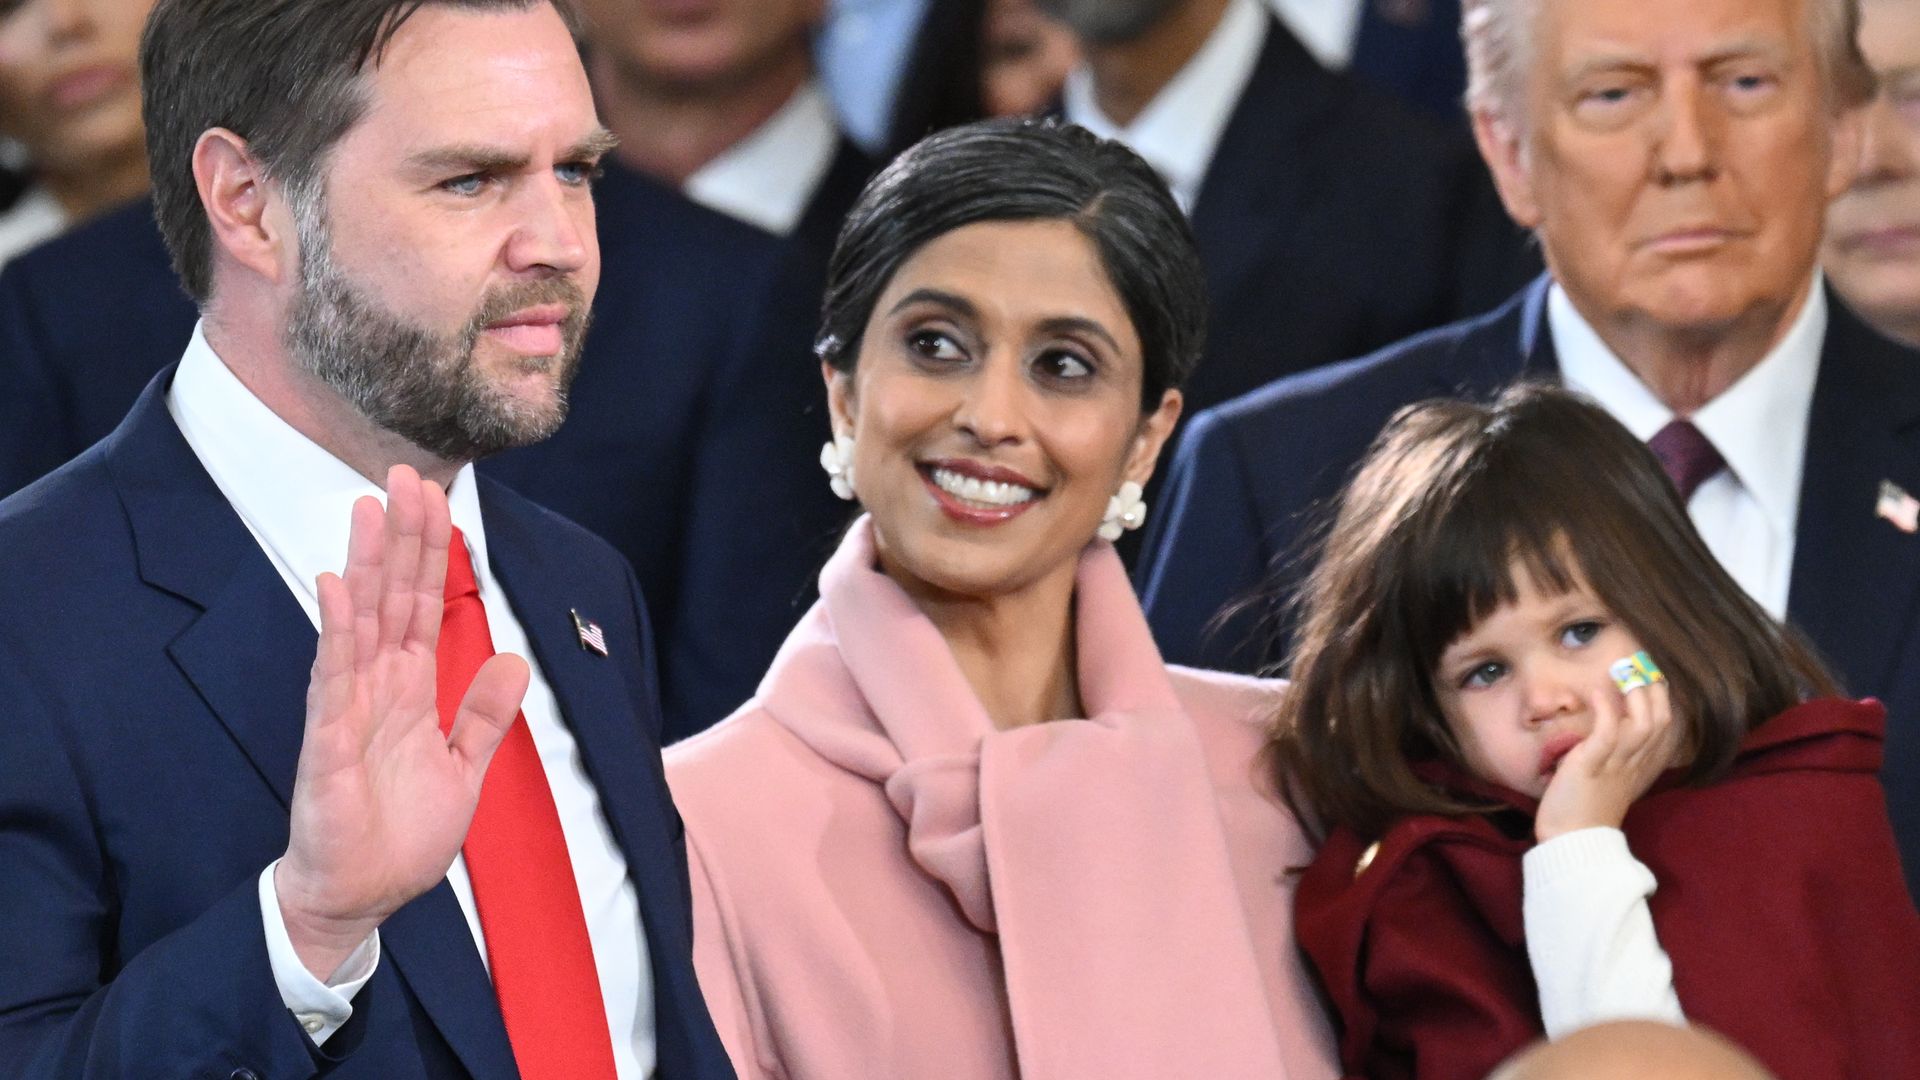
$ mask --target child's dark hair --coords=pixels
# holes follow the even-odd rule
[[[1290,662],[1292,684],[1273,726],[1271,752],[1288,804],[1318,834],[1339,825],[1376,837],[1403,815],[1480,811],[1419,778],[1412,764],[1435,759],[1464,764],[1439,707],[1432,675],[1445,648],[1516,594],[1516,563],[1541,590],[1564,593],[1582,579],[1660,664],[1673,686],[1675,719],[1687,726],[1695,756],[1687,779],[1707,782],[1727,768],[1750,727],[1812,694],[1836,693],[1833,679],[1810,649],[1751,600],[1705,547],[1652,452],[1596,405],[1566,390],[1532,384],[1513,387],[1490,405],[1440,399],[1403,408],[1379,436],[1344,494],[1298,601],[1300,617]]]

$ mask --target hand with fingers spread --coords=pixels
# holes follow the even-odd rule
[[[1565,755],[1542,795],[1535,820],[1535,838],[1541,842],[1587,827],[1620,827],[1630,806],[1668,769],[1680,763],[1684,727],[1673,720],[1668,682],[1660,681],[1622,693],[1612,686],[1593,691],[1588,698],[1595,724],[1589,735]]]
[[[450,733],[442,735],[436,703],[436,661],[451,524],[445,493],[403,465],[389,472],[386,507],[368,496],[354,506],[346,574],[319,577],[320,635],[308,693],[305,731],[291,807],[290,839],[274,880],[289,937],[305,966],[323,981],[395,910],[441,881],[465,840],[491,756],[514,722],[530,679],[527,664],[515,655],[495,655],[483,665],[465,694]]]

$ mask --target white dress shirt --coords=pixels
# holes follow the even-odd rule
[[[838,144],[839,131],[831,102],[817,83],[809,80],[763,125],[687,178],[682,192],[694,201],[779,236],[789,235],[795,228],[832,163]]]
[[[345,568],[351,506],[362,495],[382,496],[379,488],[294,429],[251,394],[211,349],[197,326],[167,396],[168,409],[186,440],[313,622],[320,621],[315,579],[323,571],[341,572]],[[452,521],[466,537],[496,652],[513,652],[528,660],[533,677],[522,707],[553,795],[578,887],[607,1014],[618,1078],[639,1080],[652,1074],[655,1058],[652,980],[635,890],[560,709],[487,559],[487,540],[471,465],[461,469],[448,492]],[[314,978],[298,960],[284,930],[269,865],[258,882],[271,961],[282,997],[318,1044],[351,1018],[351,999],[371,975],[379,959],[377,931],[326,986]],[[464,860],[457,856],[447,877],[466,918],[483,964],[487,953]]]
[[[1688,504],[1688,513],[1709,548],[1738,583],[1776,619],[1786,615],[1811,401],[1827,326],[1828,310],[1821,276],[1816,272],[1799,315],[1778,344],[1749,372],[1689,417],[1727,462],[1727,468],[1699,485]],[[1549,292],[1547,320],[1565,384],[1592,397],[1642,441],[1648,440],[1676,416],[1604,343],[1556,283]]]
[[[1334,70],[1343,70],[1351,64],[1356,45],[1364,4],[1371,0],[1269,0],[1271,7],[1322,65]]]
[[[1201,49],[1127,126],[1121,127],[1102,114],[1095,96],[1092,73],[1085,63],[1070,72],[1063,91],[1064,117],[1097,135],[1125,143],[1151,165],[1167,183],[1180,206],[1190,214],[1222,134],[1253,73],[1269,29],[1269,13],[1255,0],[1231,0]]]
[[[22,194],[10,209],[0,216],[0,266],[4,266],[11,258],[61,233],[68,224],[67,215],[57,199],[44,188],[32,187]]]

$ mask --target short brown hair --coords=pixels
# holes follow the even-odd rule
[[[1516,565],[1542,590],[1565,592],[1582,579],[1658,661],[1671,680],[1676,719],[1687,726],[1695,753],[1688,780],[1705,783],[1725,770],[1749,728],[1813,693],[1835,693],[1834,680],[1807,646],[1759,607],[1722,568],[1692,527],[1681,500],[1650,450],[1598,406],[1567,390],[1529,383],[1509,390],[1489,406],[1445,399],[1408,406],[1383,430],[1341,500],[1299,601],[1302,617],[1291,660],[1292,683],[1272,730],[1271,750],[1288,803],[1309,827],[1322,831],[1340,824],[1375,837],[1401,816],[1426,813],[1457,814],[1481,810],[1423,781],[1411,766],[1424,759],[1465,763],[1441,711],[1432,676],[1445,649],[1517,592]]]
[[[360,76],[413,13],[430,4],[485,11],[553,6],[579,40],[581,25],[570,0],[160,0],[147,21],[140,52],[144,117],[156,218],[184,286],[195,299],[204,303],[211,289],[212,236],[192,172],[192,152],[202,133],[223,127],[246,139],[254,158],[289,191],[311,196],[325,152],[362,117],[366,104]]]

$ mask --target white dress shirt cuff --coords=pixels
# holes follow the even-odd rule
[[[381,953],[377,929],[348,956],[330,982],[323,983],[306,968],[292,945],[281,911],[274,882],[276,861],[265,869],[259,879],[259,894],[268,951],[276,984],[283,1001],[317,1047],[323,1044],[352,1017],[352,1000],[374,973]]]
[[[1671,964],[1657,937],[1647,901],[1657,887],[1653,874],[1631,854],[1621,830],[1598,826],[1567,833],[1532,848],[1523,858],[1525,939],[1539,994],[1543,1025],[1550,1040],[1603,1021],[1632,1018],[1686,1024],[1673,987]]]

